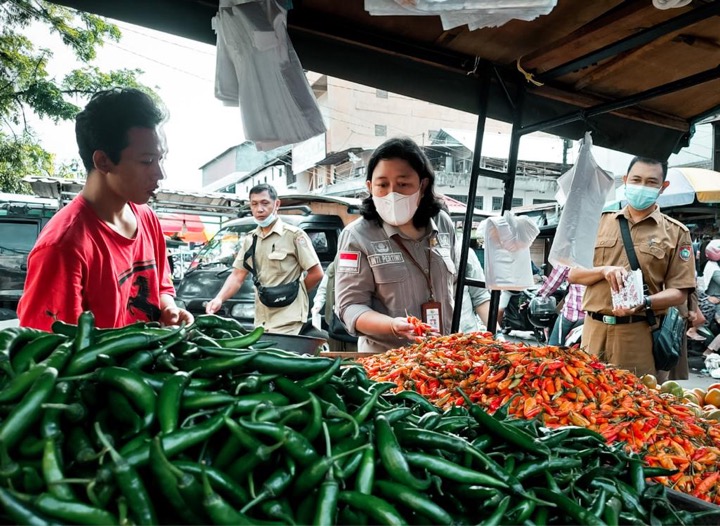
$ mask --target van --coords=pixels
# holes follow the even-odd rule
[[[41,230],[57,210],[57,201],[28,195],[0,193],[0,321],[16,318],[17,305],[22,294],[27,271],[27,258],[37,239]]]
[[[227,222],[199,252],[191,262],[183,278],[176,288],[176,303],[196,315],[204,313],[206,304],[217,295],[232,270],[232,265],[245,238],[255,230],[256,225],[247,208],[240,211],[241,218]],[[337,253],[339,236],[345,225],[357,217],[360,201],[356,199],[318,196],[280,196],[281,204],[279,213],[284,221],[305,231],[310,239],[324,270],[333,261]],[[238,292],[223,304],[218,314],[236,319],[249,328],[253,326],[255,307],[255,291],[252,279],[246,279]],[[312,306],[315,290],[310,292],[310,305]]]

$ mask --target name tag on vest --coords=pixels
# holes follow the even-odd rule
[[[398,252],[399,253],[380,254],[368,255],[368,261],[370,266],[372,267],[389,264],[393,264],[404,263],[404,259],[403,254]]]

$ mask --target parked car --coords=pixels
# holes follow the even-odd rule
[[[257,227],[249,212],[247,216],[227,222],[201,250],[192,261],[182,280],[176,287],[176,302],[196,315],[204,313],[207,302],[217,295],[232,269],[232,265],[243,241]],[[357,217],[358,200],[316,196],[298,197],[280,196],[282,205],[279,211],[284,222],[302,228],[308,235],[324,269],[332,262],[336,255],[339,236],[346,223]],[[235,318],[248,327],[253,326],[255,294],[252,279],[246,279],[238,292],[224,303],[218,314]],[[311,290],[310,299],[311,306],[315,293]]]
[[[0,321],[17,318],[16,313],[18,302],[22,294],[27,270],[27,257],[34,245],[41,230],[57,210],[57,201],[50,199],[45,199],[28,195],[0,193]]]

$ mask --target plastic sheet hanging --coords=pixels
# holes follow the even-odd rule
[[[530,247],[539,233],[539,228],[530,218],[522,216],[518,217],[507,210],[502,217],[491,217],[484,221],[485,263],[485,280],[487,288],[495,290],[522,290],[534,286],[530,253]]]
[[[218,13],[212,22],[217,35],[215,96],[228,106],[240,106],[245,138],[256,143],[257,150],[269,150],[280,146],[301,142],[325,132],[326,128],[315,97],[287,33],[287,13],[284,7],[288,3],[275,0],[220,0]]]
[[[590,132],[586,132],[576,164],[558,179],[559,188],[556,198],[563,208],[553,243],[549,255],[549,262],[554,266],[560,265],[589,268],[593,266],[594,248],[601,215],[608,193],[614,184],[613,177],[598,166],[591,153],[592,141]]]
[[[440,16],[444,31],[467,24],[471,31],[477,29],[485,27],[498,27],[513,19],[529,21],[546,14],[550,13],[556,4],[558,0],[365,0],[365,8],[372,16],[423,16],[436,15]]]

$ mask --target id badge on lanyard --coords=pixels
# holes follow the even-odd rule
[[[421,304],[422,314],[422,321],[432,327],[434,332],[441,334],[443,334],[442,325],[442,307],[440,302],[434,301],[429,301]]]

